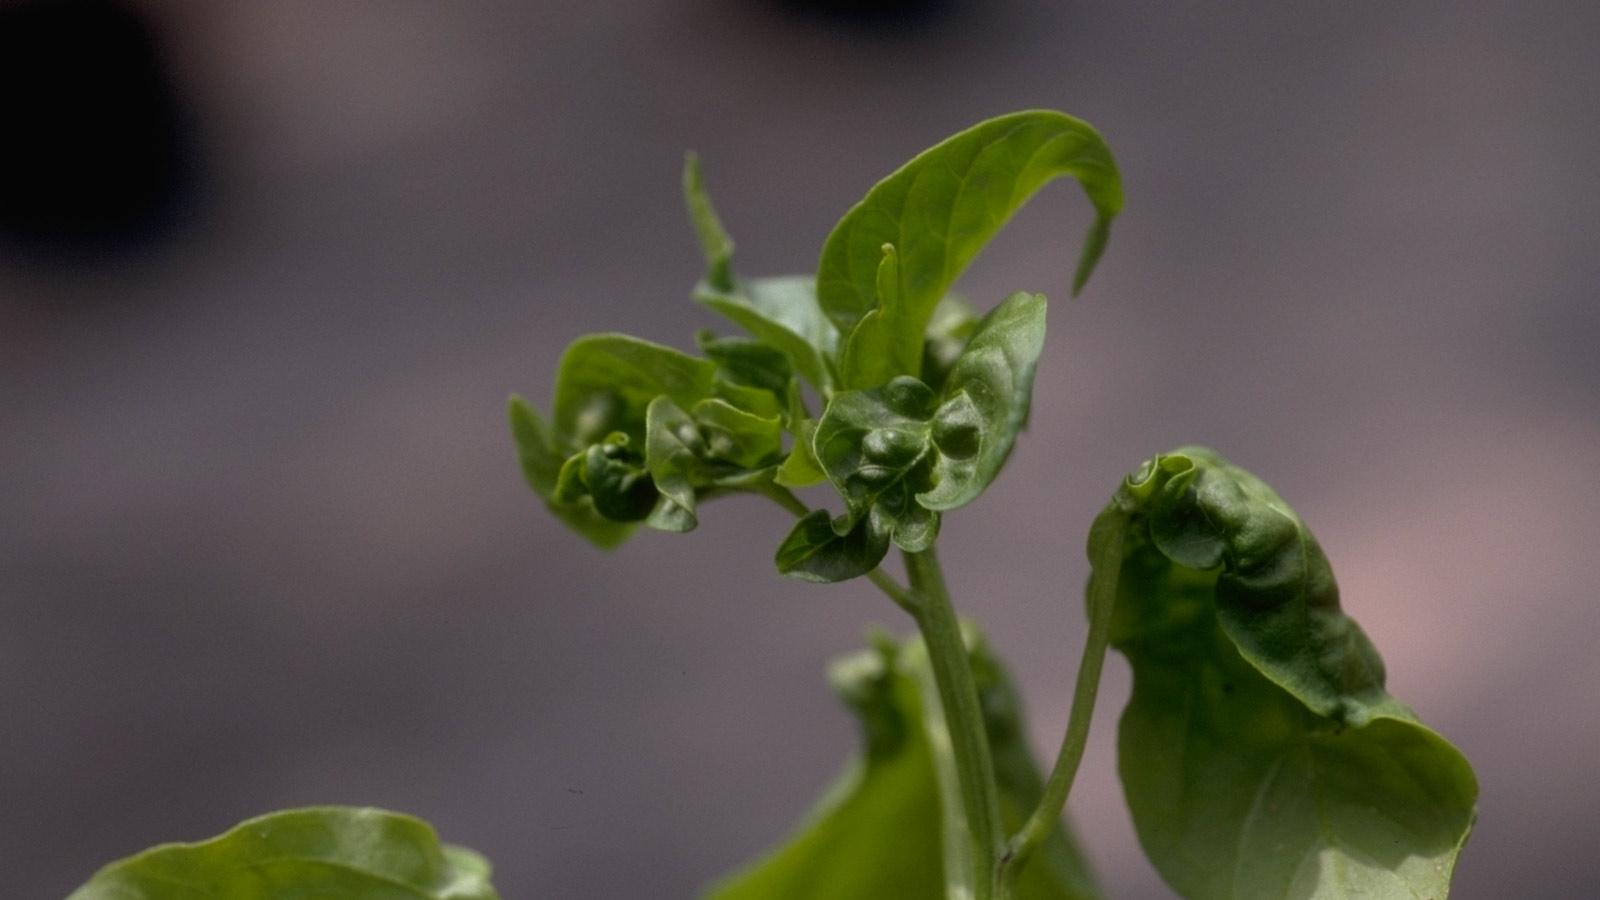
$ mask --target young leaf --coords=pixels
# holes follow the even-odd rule
[[[760,341],[735,337],[718,337],[708,331],[701,331],[697,336],[697,343],[703,353],[719,367],[719,375],[725,379],[744,386],[766,390],[778,397],[786,397],[792,377],[792,368],[788,359],[782,352]]]
[[[840,392],[831,399],[811,441],[818,461],[847,504],[852,516],[871,515],[884,521],[897,545],[912,551],[931,543],[939,513],[970,503],[986,489],[1008,457],[1027,414],[1036,364],[1043,347],[1046,303],[1042,295],[1021,293],[1011,296],[984,317],[946,377],[941,397],[913,377],[899,376],[881,388]]]
[[[962,132],[920,154],[878,184],[840,221],[825,243],[818,269],[817,289],[820,306],[842,333],[848,334],[879,302],[878,274],[885,243],[898,250],[898,304],[904,311],[895,358],[920,357],[921,340],[935,305],[978,252],[1040,187],[1059,175],[1077,178],[1096,209],[1097,218],[1085,243],[1074,280],[1073,293],[1082,288],[1105,246],[1111,221],[1122,205],[1121,184],[1109,150],[1093,127],[1065,114],[1049,111],[1025,111],[992,119]],[[846,382],[845,387],[868,387],[872,384]]]
[[[522,398],[513,396],[508,404],[508,414],[512,431],[516,442],[525,479],[554,515],[572,529],[603,549],[610,549],[619,545],[632,531],[633,525],[609,520],[599,514],[588,497],[582,496],[566,501],[559,498],[559,479],[566,460],[559,454],[556,437],[550,428]]]
[[[812,582],[837,582],[865,575],[877,566],[887,553],[890,543],[890,531],[879,521],[870,516],[834,521],[826,510],[815,510],[799,520],[775,553],[775,564],[780,573]]]
[[[910,550],[925,549],[937,527],[936,517],[914,500],[918,493],[932,487],[937,454],[932,444],[930,419],[936,405],[932,391],[914,378],[902,375],[881,388],[838,393],[832,398],[812,438],[818,461],[847,504],[852,519],[867,517],[886,530],[900,547]]]
[[[1046,301],[1042,294],[1015,293],[984,317],[944,381],[942,403],[932,418],[931,437],[939,452],[934,489],[918,495],[918,503],[932,510],[950,510],[971,502],[992,482],[1009,455],[1028,412],[1035,371],[1045,337]]]
[[[1260,480],[1203,448],[1184,448],[1154,459],[1125,481],[1092,533],[1090,553],[1097,567],[1118,566],[1119,588],[1111,639],[1134,668],[1134,691],[1119,731],[1119,759],[1125,790],[1144,849],[1169,883],[1184,896],[1198,898],[1317,896],[1443,897],[1474,816],[1477,783],[1464,757],[1385,691],[1382,662],[1358,625],[1341,611],[1331,570],[1314,538],[1284,502]],[[1107,528],[1122,529],[1122,551],[1104,560]]]
[[[952,807],[956,822],[946,817],[937,770],[939,756],[949,754],[948,736],[937,733],[923,696],[932,677],[919,643],[879,640],[877,647],[834,661],[828,675],[836,692],[858,717],[863,734],[863,749],[792,837],[761,860],[708,890],[707,900],[946,900],[948,880],[943,831],[961,827],[959,802]],[[1004,808],[1029,810],[1037,800],[1039,776],[1018,720],[1020,705],[1011,684],[977,640],[972,647],[986,724],[994,744]],[[1065,828],[1022,871],[1012,900],[1086,900],[1097,895],[1082,859]]]
[[[884,384],[896,376],[919,374],[923,345],[922,336],[916,332],[915,315],[907,308],[901,291],[897,250],[893,244],[884,244],[875,280],[877,304],[857,321],[846,342],[839,366],[842,384],[853,387],[868,387]]]
[[[676,532],[690,531],[697,526],[696,507],[696,488],[700,473],[702,458],[707,455],[707,446],[696,423],[668,397],[663,395],[651,402],[646,413],[646,465],[661,497],[647,520],[647,524],[660,530]]]
[[[645,408],[657,396],[666,395],[685,408],[711,395],[717,367],[713,362],[690,356],[672,348],[620,334],[597,334],[579,338],[568,347],[561,359],[556,380],[553,421],[557,432],[565,437],[574,448],[585,447],[613,431],[623,432],[643,443]]]
[[[722,226],[703,184],[697,158],[690,154],[686,159],[684,174],[685,200],[706,256],[708,270],[705,279],[694,291],[694,298],[747,330],[751,335],[788,356],[797,371],[821,392],[831,390],[833,381],[831,368],[839,338],[837,329],[822,312],[816,298],[814,279],[810,275],[746,280],[735,278],[731,266],[733,243]]]
[[[441,845],[433,829],[419,819],[373,809],[322,807],[279,812],[252,819],[217,837],[194,844],[163,844],[105,867],[67,900],[176,900],[180,898],[231,898],[235,900],[269,900],[273,898],[339,898],[343,900],[499,900],[489,880],[491,868],[483,858],[465,849]]]
[[[704,187],[698,156],[692,152],[686,154],[682,179],[685,201],[707,262],[708,269],[706,279],[709,285],[716,290],[731,290],[733,286],[731,263],[734,244],[721,222]]]
[[[949,373],[975,331],[980,321],[980,316],[962,296],[948,293],[935,307],[927,329],[923,352],[922,372],[924,381],[936,391],[941,391]]]

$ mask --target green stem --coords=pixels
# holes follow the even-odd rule
[[[925,643],[951,743],[962,802],[969,831],[974,881],[974,900],[993,900],[997,895],[997,858],[1003,837],[993,761],[966,644],[934,551],[932,547],[924,551],[903,553],[911,586],[919,602],[914,614]]]
[[[1056,760],[1039,803],[1020,831],[1012,838],[1000,863],[1002,885],[1008,887],[1027,859],[1058,825],[1086,746],[1104,660],[1109,641],[1110,624],[1116,600],[1124,529],[1120,518],[1095,541],[1089,592],[1089,631],[1082,653],[1068,725]]]

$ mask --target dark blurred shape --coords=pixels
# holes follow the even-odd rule
[[[57,0],[0,5],[0,107],[6,140],[0,142],[0,237],[26,253],[77,260],[117,255],[142,248],[168,234],[192,198],[195,169],[178,94],[166,70],[150,24],[140,13],[104,0]]]
[[[964,5],[963,0],[773,0],[777,6],[792,13],[845,26],[880,32],[910,28],[925,28],[934,26]]]

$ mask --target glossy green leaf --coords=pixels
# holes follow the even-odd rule
[[[695,299],[739,325],[757,339],[788,356],[794,368],[818,390],[830,390],[833,383],[832,363],[839,340],[838,330],[824,314],[816,299],[815,280],[810,276],[791,276],[756,279],[737,279],[731,268],[733,245],[716,214],[702,180],[697,159],[691,154],[686,160],[684,175],[685,199],[707,260],[707,275],[694,292]]]
[[[645,410],[654,398],[664,394],[685,409],[712,394],[717,367],[712,361],[693,357],[672,348],[620,334],[597,334],[579,338],[568,347],[561,359],[556,380],[553,419],[556,432],[566,438],[575,449],[585,447],[614,431],[622,432],[643,443]]]
[[[880,303],[879,272],[886,243],[898,249],[898,303],[904,310],[895,358],[920,357],[920,342],[935,305],[979,251],[1042,185],[1062,175],[1078,179],[1098,214],[1084,246],[1072,288],[1075,294],[1087,279],[1106,244],[1111,220],[1122,207],[1121,185],[1110,151],[1091,125],[1053,111],[1025,111],[992,119],[962,132],[920,154],[878,184],[839,222],[825,243],[818,270],[817,292],[821,307],[841,332],[847,334]],[[846,387],[867,387],[871,384],[847,383]]]
[[[1043,295],[1021,293],[1013,295],[984,317],[945,380],[941,404],[932,417],[931,438],[939,452],[933,489],[918,495],[918,502],[931,510],[949,510],[967,504],[981,494],[993,480],[1008,457],[1028,413],[1035,371],[1045,337],[1046,303]]]
[[[897,644],[881,638],[876,647],[833,662],[828,673],[835,690],[860,720],[864,745],[845,773],[784,845],[708,891],[708,900],[941,900],[961,895],[947,892],[946,827],[964,827],[946,818],[937,760],[949,754],[949,737],[934,732],[934,718],[924,713],[939,706],[925,700],[933,678],[919,641]],[[994,747],[1004,809],[1031,809],[1038,798],[1040,779],[1020,722],[1020,705],[1012,685],[979,640],[970,644],[987,727]],[[1012,900],[1081,900],[1097,893],[1065,827],[1022,871]]]
[[[815,510],[798,521],[775,553],[775,564],[780,573],[812,582],[837,582],[865,575],[878,565],[887,553],[890,545],[890,533],[880,522],[867,515],[851,521],[848,517],[835,521],[826,510]]]
[[[217,837],[199,843],[161,845],[107,866],[71,895],[67,900],[277,900],[325,898],[343,900],[498,900],[486,860],[468,850],[441,845],[432,828],[419,819],[373,809],[323,807],[280,812],[252,819]]]
[[[852,518],[871,515],[888,529],[895,544],[913,552],[929,545],[938,528],[938,513],[970,503],[986,489],[1007,459],[1027,414],[1037,360],[1043,348],[1046,302],[1042,295],[1019,293],[1007,299],[983,318],[946,375],[941,396],[910,376],[899,376],[880,388],[835,393],[811,438],[817,460],[843,498]]]
[[[1122,528],[1118,597],[1111,642],[1131,661],[1135,684],[1119,733],[1119,762],[1128,801],[1144,848],[1169,884],[1191,898],[1442,897],[1473,820],[1477,783],[1464,756],[1385,691],[1383,663],[1357,624],[1342,612],[1330,566],[1312,535],[1284,502],[1260,480],[1203,448],[1185,448],[1156,458],[1126,480],[1095,528],[1090,557],[1100,555],[1109,528]]]
[[[558,499],[559,478],[566,459],[560,455],[556,437],[552,430],[522,398],[513,396],[508,405],[508,416],[526,481],[559,520],[601,548],[610,549],[620,544],[632,531],[632,524],[611,521],[600,515],[589,498],[582,496],[566,501]]]

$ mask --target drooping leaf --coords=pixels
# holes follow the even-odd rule
[[[250,820],[217,837],[197,843],[161,845],[107,866],[71,895],[67,900],[286,900],[290,898],[338,898],[342,900],[499,900],[490,882],[490,866],[481,856],[464,849],[441,845],[431,827],[419,819],[374,809],[323,807],[278,812]]]
[[[924,714],[938,705],[925,700],[933,678],[919,641],[898,644],[879,638],[875,647],[833,662],[828,673],[835,690],[858,717],[863,733],[863,748],[788,841],[745,870],[730,877],[708,891],[707,900],[941,900],[958,895],[949,893],[944,830],[965,827],[947,818],[938,772],[938,757],[950,754],[949,736],[932,733],[933,717]],[[1021,705],[1009,680],[978,639],[968,635],[987,728],[994,745],[1003,810],[1031,810],[1038,799],[1040,779],[1019,720]],[[1084,900],[1096,896],[1092,880],[1065,826],[1022,870],[1012,900]],[[949,806],[958,820],[962,814],[959,802]]]
[[[815,510],[799,520],[776,551],[775,564],[780,573],[808,581],[828,583],[846,580],[865,575],[882,561],[890,546],[890,532],[869,515],[853,520],[846,518],[835,521],[826,510]]]
[[[675,349],[621,334],[598,334],[582,337],[572,343],[563,354],[556,379],[553,421],[557,433],[569,440],[575,449],[586,446],[617,430],[643,443],[645,410],[656,396],[666,395],[685,409],[711,395],[717,367],[711,361],[692,357]]]
[[[1133,665],[1134,691],[1119,731],[1119,761],[1127,798],[1145,851],[1174,889],[1191,898],[1444,897],[1456,857],[1471,828],[1478,786],[1463,755],[1385,691],[1383,663],[1358,625],[1341,611],[1331,568],[1312,535],[1284,502],[1260,480],[1203,448],[1185,448],[1155,458],[1124,482],[1092,534],[1091,559],[1103,554],[1108,528],[1122,533],[1120,559],[1096,562],[1121,568],[1111,641]]]
[[[816,297],[814,277],[791,276],[745,280],[737,278],[730,267],[733,245],[716,214],[702,180],[697,159],[691,154],[686,160],[684,175],[685,200],[706,256],[707,276],[694,290],[694,299],[732,320],[756,338],[786,355],[799,373],[821,392],[833,388],[832,362],[839,342],[839,331],[823,313]]]
[[[627,538],[633,528],[631,524],[612,521],[600,515],[589,498],[584,496],[565,501],[558,498],[559,478],[566,460],[559,454],[556,437],[550,428],[522,398],[513,396],[508,405],[508,414],[525,478],[530,486],[559,520],[603,549],[614,548]]]
[[[919,360],[924,331],[935,305],[979,251],[1041,186],[1060,175],[1078,179],[1098,216],[1085,243],[1074,280],[1074,294],[1083,286],[1105,246],[1111,221],[1122,205],[1120,181],[1110,151],[1091,125],[1053,111],[1025,111],[992,119],[962,132],[921,153],[878,184],[836,226],[825,243],[818,269],[817,292],[821,307],[841,333],[848,334],[879,304],[879,272],[886,243],[898,249],[898,305],[903,309],[894,358]],[[845,387],[871,387],[872,383],[846,382]]]

